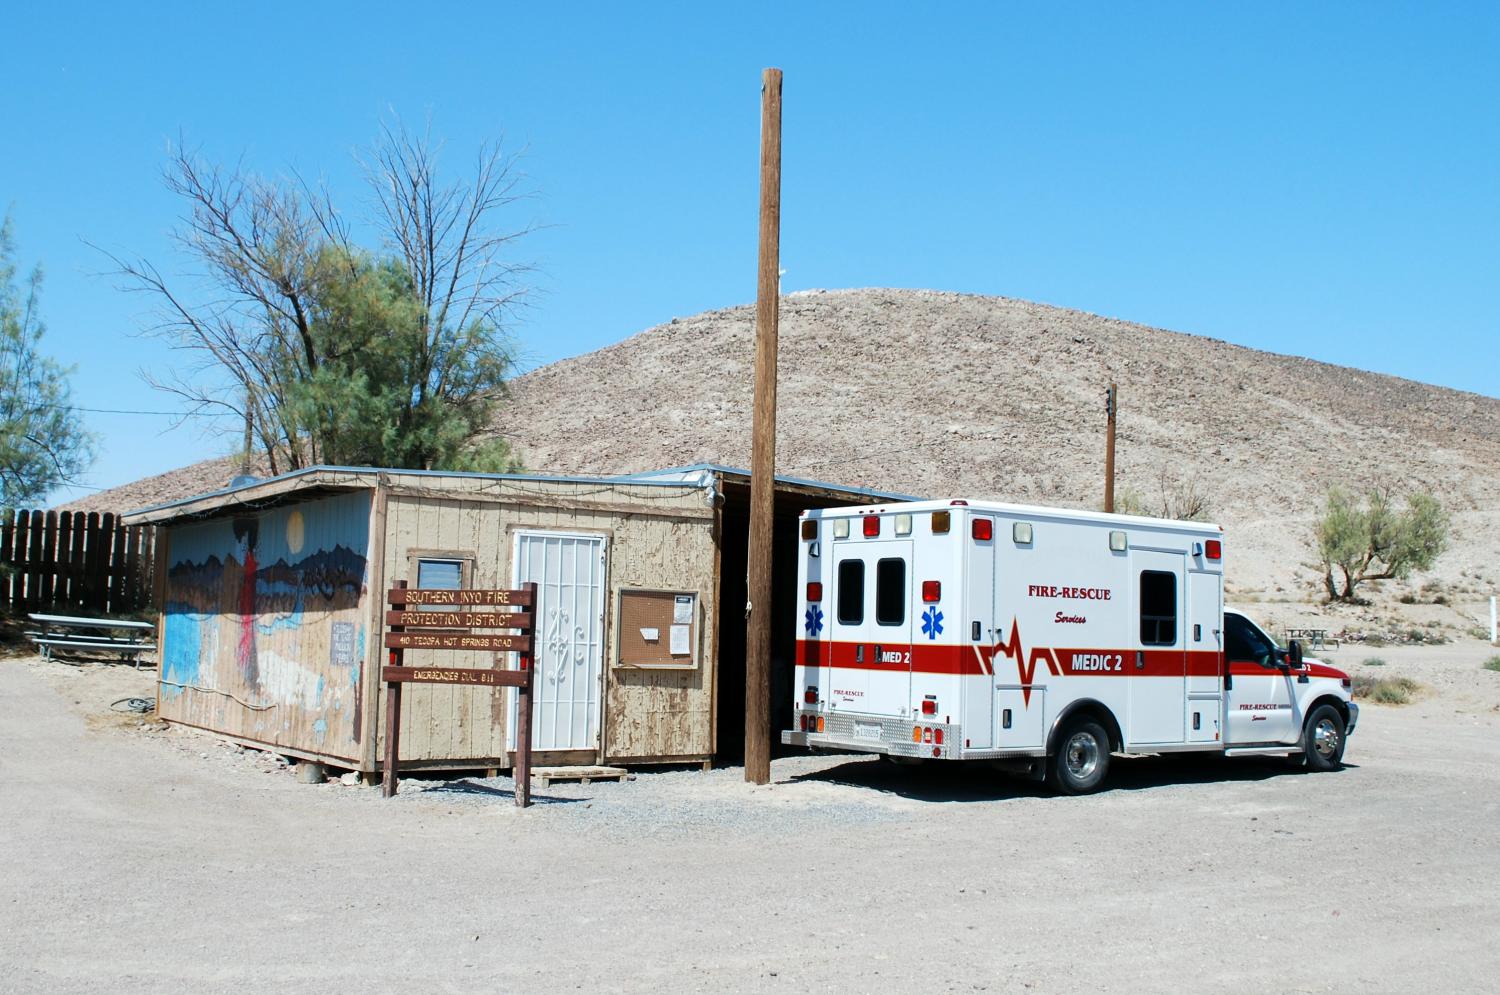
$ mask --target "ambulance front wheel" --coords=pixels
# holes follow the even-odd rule
[[[1340,768],[1345,744],[1345,724],[1337,709],[1331,705],[1325,704],[1315,709],[1308,718],[1304,733],[1304,752],[1308,769],[1315,771],[1331,771]]]
[[[1049,759],[1049,781],[1055,789],[1064,794],[1081,795],[1097,790],[1106,776],[1110,760],[1110,740],[1104,729],[1095,720],[1081,719],[1069,724],[1058,739],[1057,749]]]

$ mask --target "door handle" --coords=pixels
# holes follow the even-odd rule
[[[1136,670],[1144,670],[1144,651],[1138,650],[1136,653]]]

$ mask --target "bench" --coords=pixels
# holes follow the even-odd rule
[[[115,619],[63,616],[34,613],[27,616],[34,622],[40,624],[40,630],[27,631],[26,635],[37,646],[45,660],[74,651],[115,653],[121,660],[132,660],[137,670],[141,653],[155,650],[154,627],[151,623]]]

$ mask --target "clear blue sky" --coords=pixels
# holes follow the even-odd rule
[[[530,366],[595,349],[669,318],[754,299],[760,70],[772,64],[785,69],[784,289],[894,285],[1024,297],[1496,396],[1496,294],[1500,276],[1500,4],[1429,4],[829,5],[654,5],[168,4],[12,5],[3,16],[6,71],[0,89],[0,206],[12,211],[22,264],[43,263],[48,349],[76,369],[75,400],[86,407],[166,410],[177,404],[140,381],[138,368],[168,369],[185,358],[138,334],[149,302],[118,290],[90,243],[148,258],[170,273],[187,269],[165,237],[181,208],[160,185],[166,145],[181,133],[211,159],[323,175],[350,205],[364,196],[351,156],[390,109],[416,125],[428,114],[458,168],[481,139],[501,134],[522,147],[536,198],[517,218],[551,225],[523,247],[541,292],[517,332]],[[103,450],[88,483],[107,487],[229,450],[233,441],[156,416],[88,415]]]

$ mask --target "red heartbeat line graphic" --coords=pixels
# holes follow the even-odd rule
[[[1012,627],[1008,643],[997,643],[994,649],[995,656],[1002,655],[1016,661],[1020,682],[1022,686],[1024,707],[1029,707],[1029,701],[1036,665],[1039,660],[1045,662],[1051,675],[1060,676],[1060,671],[1050,648],[1033,647],[1028,658],[1020,641],[1017,620],[1013,617]]]

